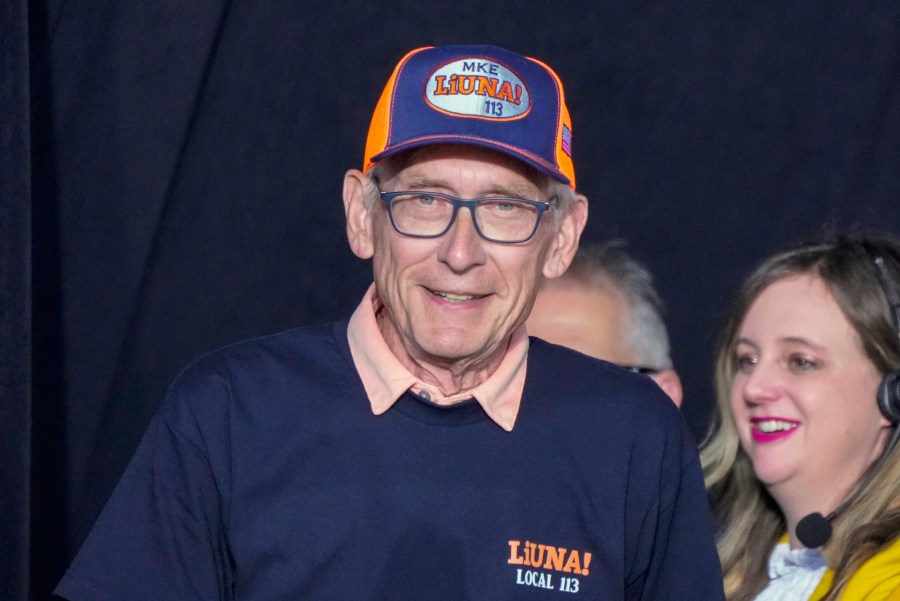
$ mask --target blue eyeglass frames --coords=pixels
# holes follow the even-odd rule
[[[466,207],[470,212],[476,232],[484,239],[492,242],[510,244],[526,242],[532,238],[538,229],[542,215],[552,207],[551,203],[516,198],[492,197],[465,200],[443,193],[420,191],[378,192],[387,206],[392,226],[401,235],[420,238],[435,238],[443,236],[452,227],[460,207]]]

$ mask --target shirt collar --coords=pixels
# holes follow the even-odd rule
[[[408,371],[390,350],[377,325],[376,314],[382,306],[373,282],[349,321],[348,340],[354,364],[360,376],[375,415],[383,414],[408,390],[412,389],[418,393],[427,392],[433,403],[445,405],[473,398],[480,404],[489,417],[506,431],[512,431],[520,407],[527,366],[528,337],[523,324],[511,333],[507,351],[496,370],[483,382],[474,388],[446,397],[434,386],[421,381]]]

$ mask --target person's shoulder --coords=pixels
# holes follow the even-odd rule
[[[864,562],[849,580],[842,599],[846,601],[900,601],[900,536],[893,543]]]
[[[577,351],[532,337],[529,349],[529,375],[536,384],[573,395],[594,398],[601,396],[605,399],[607,407],[619,407],[640,411],[649,406],[664,406],[669,415],[678,415],[678,411],[674,404],[652,379],[644,375],[631,372],[615,364],[588,356]]]
[[[530,364],[535,364],[555,371],[560,370],[565,373],[580,373],[586,370],[590,372],[610,372],[614,377],[616,373],[625,372],[621,368],[607,361],[591,357],[573,349],[532,336],[529,339],[529,352]]]
[[[652,379],[645,375],[633,373],[619,366],[537,338],[530,339],[527,389],[537,398],[546,397],[570,411],[584,415],[591,420],[603,419],[606,424],[631,424],[640,420],[642,432],[656,430],[662,433],[681,432],[685,430],[683,417],[673,402]]]
[[[323,369],[344,369],[352,362],[346,340],[346,321],[327,324],[301,327],[233,343],[204,354],[190,362],[174,379],[168,389],[160,408],[164,413],[179,412],[187,408],[195,410],[208,406],[221,407],[224,400],[234,400],[236,394],[246,402],[264,391],[272,396],[292,387],[296,388],[296,382],[313,374],[321,374]]]
[[[178,379],[188,379],[213,373],[249,371],[255,373],[273,366],[305,364],[312,359],[322,357],[330,352],[341,352],[346,344],[347,321],[333,323],[298,327],[275,333],[236,342],[217,348],[194,359],[179,375]]]
[[[581,445],[597,456],[614,457],[629,464],[634,475],[655,473],[659,470],[683,470],[697,461],[696,442],[678,408],[650,377],[628,371],[618,366],[536,338],[532,338],[522,410],[522,424],[527,423],[533,435],[547,437],[565,436],[565,440],[553,439],[561,445]],[[555,428],[547,430],[546,423],[555,423]]]

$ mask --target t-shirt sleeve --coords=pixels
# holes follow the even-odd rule
[[[719,560],[714,541],[711,512],[695,447],[689,435],[684,435],[680,442],[673,444],[678,437],[670,438],[667,451],[658,468],[659,502],[647,513],[630,518],[641,521],[635,529],[640,538],[631,545],[633,549],[630,580],[626,584],[626,599],[638,601],[670,601],[674,599],[688,599],[702,601],[724,601],[723,582]],[[642,475],[644,479],[656,470],[647,469]]]
[[[225,532],[220,479],[209,459],[207,439],[214,436],[215,428],[207,432],[193,415],[194,405],[217,406],[227,402],[227,385],[212,375],[200,379],[194,376],[175,383],[146,431],[132,460],[71,566],[54,593],[73,601],[101,600],[217,600],[230,598],[231,572]]]
[[[660,524],[662,543],[655,546],[655,573],[651,578],[650,593],[641,599],[659,601],[669,601],[673,599],[724,600],[723,582],[720,564],[715,545],[708,499],[703,483],[699,460],[694,460],[683,469],[681,483],[672,504],[662,508]]]

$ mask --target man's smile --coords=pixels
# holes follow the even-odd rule
[[[456,293],[452,292],[428,289],[432,294],[451,302],[464,302],[478,300],[485,297],[487,295],[482,295],[463,293]]]

